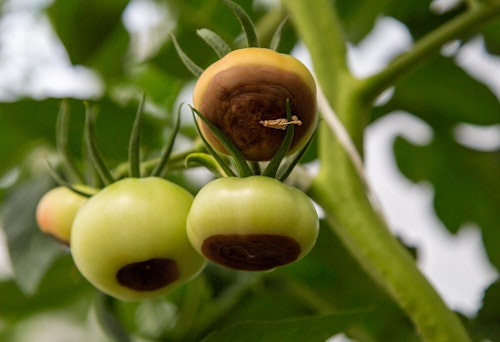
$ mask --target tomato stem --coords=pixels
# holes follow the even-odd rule
[[[329,225],[368,274],[381,284],[406,313],[424,339],[430,341],[470,341],[467,333],[457,316],[450,310],[418,269],[410,255],[392,235],[387,226],[368,198],[365,187],[355,170],[351,159],[333,131],[323,121],[320,125],[319,136],[319,152],[321,167],[308,193],[324,210]],[[354,78],[347,67],[346,58],[346,44],[339,19],[332,3],[327,0],[318,0],[313,3],[299,0],[283,1],[291,13],[298,32],[310,50],[319,83],[323,86],[326,98],[333,108],[358,149],[363,146],[363,137],[372,103],[367,100],[367,93],[362,86],[380,90],[381,84],[389,80],[380,78],[377,82],[368,85]],[[406,70],[416,60],[400,69],[399,73]],[[329,33],[328,43],[323,39],[325,32]]]

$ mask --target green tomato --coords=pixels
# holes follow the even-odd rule
[[[36,212],[36,219],[38,226],[42,232],[50,235],[62,243],[69,245],[70,241],[71,227],[74,219],[80,207],[86,202],[88,198],[74,192],[68,188],[63,186],[59,186],[47,192],[39,201]],[[96,189],[81,185],[75,185],[79,190],[91,193],[95,193]]]
[[[303,193],[272,178],[261,176],[253,176],[245,178],[228,177],[215,180],[204,186],[196,196],[188,216],[187,225],[188,238],[197,250],[208,259],[223,266],[234,269],[254,271],[267,270],[293,262],[303,257],[312,249],[318,236],[319,226],[317,213],[310,199]]]
[[[98,289],[118,299],[129,301],[159,297],[196,276],[203,268],[205,261],[191,246],[186,236],[186,218],[193,199],[192,195],[180,186],[160,178],[151,177],[142,179],[136,178],[126,178],[110,185],[91,198],[79,211],[72,226],[71,243],[71,251],[75,264],[84,277]]]

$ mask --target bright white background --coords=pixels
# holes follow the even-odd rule
[[[433,187],[425,182],[414,184],[402,176],[396,168],[391,148],[393,140],[399,134],[417,144],[426,144],[433,138],[432,128],[408,113],[393,113],[370,126],[366,133],[365,149],[367,174],[386,214],[392,230],[407,243],[419,249],[419,266],[451,307],[472,317],[480,306],[483,290],[499,276],[488,262],[483,248],[479,228],[472,224],[464,226],[457,235],[451,235],[436,217],[432,208]],[[29,95],[38,98],[50,96],[74,96],[82,98],[99,96],[103,88],[98,75],[81,66],[72,66],[63,48],[57,40],[47,19],[32,9],[51,0],[12,0],[5,2],[6,14],[0,22],[0,101],[7,101],[21,95]],[[412,43],[412,38],[403,24],[391,18],[380,17],[372,33],[358,45],[349,47],[349,63],[356,75],[365,76],[375,72],[381,68],[396,54],[408,49]],[[136,46],[141,46],[140,51],[147,51],[152,33],[172,28],[176,21],[165,8],[158,9],[151,0],[133,0],[124,16],[124,21],[128,29],[133,33]],[[478,38],[458,50],[455,44],[449,44],[442,52],[454,56],[457,63],[465,68],[470,74],[488,84],[500,99],[500,58],[488,55],[485,51],[482,40]],[[483,150],[492,150],[500,148],[500,125],[489,127],[479,127],[468,125],[461,125],[454,130],[457,141],[467,146]],[[11,272],[4,242],[0,233],[0,277],[9,277]],[[300,44],[293,53],[307,65],[312,68],[306,49]],[[76,334],[74,329],[66,328],[72,334]],[[30,337],[26,336],[20,340],[30,341]],[[0,174],[0,187],[3,180]]]

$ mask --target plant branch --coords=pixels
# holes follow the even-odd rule
[[[416,42],[410,50],[397,57],[382,71],[364,80],[362,85],[364,94],[366,99],[371,101],[386,89],[395,83],[397,79],[404,75],[428,57],[436,54],[446,42],[460,37],[465,34],[469,34],[480,25],[493,18],[500,16],[500,1],[480,2],[474,1],[474,6],[469,7],[466,11],[429,33]]]
[[[325,104],[321,108],[324,119],[319,126],[319,144],[320,170],[307,193],[324,209],[329,225],[368,274],[383,286],[413,322],[425,341],[469,341],[467,333],[456,315],[450,311],[439,296],[419,270],[411,256],[390,232],[382,216],[375,210],[366,193],[366,186],[359,174],[363,174],[358,160],[358,173],[353,163],[355,152],[348,153],[336,134],[340,130],[332,130],[327,124],[331,116]],[[291,14],[299,34],[309,48],[318,79],[328,103],[334,109],[341,127],[352,140],[358,150],[361,150],[363,136],[368,120],[371,104],[366,99],[367,80],[357,80],[349,73],[345,63],[345,43],[334,8],[329,0],[319,0],[312,2],[301,0],[288,0],[284,2]]]

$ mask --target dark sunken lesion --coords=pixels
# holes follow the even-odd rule
[[[177,264],[174,260],[166,258],[156,258],[148,260],[129,264],[121,268],[117,273],[116,278],[120,284],[130,289],[138,291],[153,291],[161,288],[173,282],[179,278],[179,272]]]
[[[286,99],[290,101],[292,114],[297,116],[303,125],[295,127],[292,147],[296,144],[311,127],[315,125],[316,111],[316,95],[300,77],[293,73],[267,66],[244,65],[230,68],[215,75],[208,86],[199,110],[232,140],[248,160],[270,160],[280,146],[286,131],[266,128],[260,122],[264,120],[270,120],[286,118]],[[203,129],[208,135],[212,135],[208,129]]]
[[[205,239],[202,246],[202,252],[206,258],[223,266],[234,269],[252,271],[262,271],[271,269],[288,264],[296,260],[301,252],[301,248],[298,242],[290,237],[277,235],[263,234],[218,234]]]

